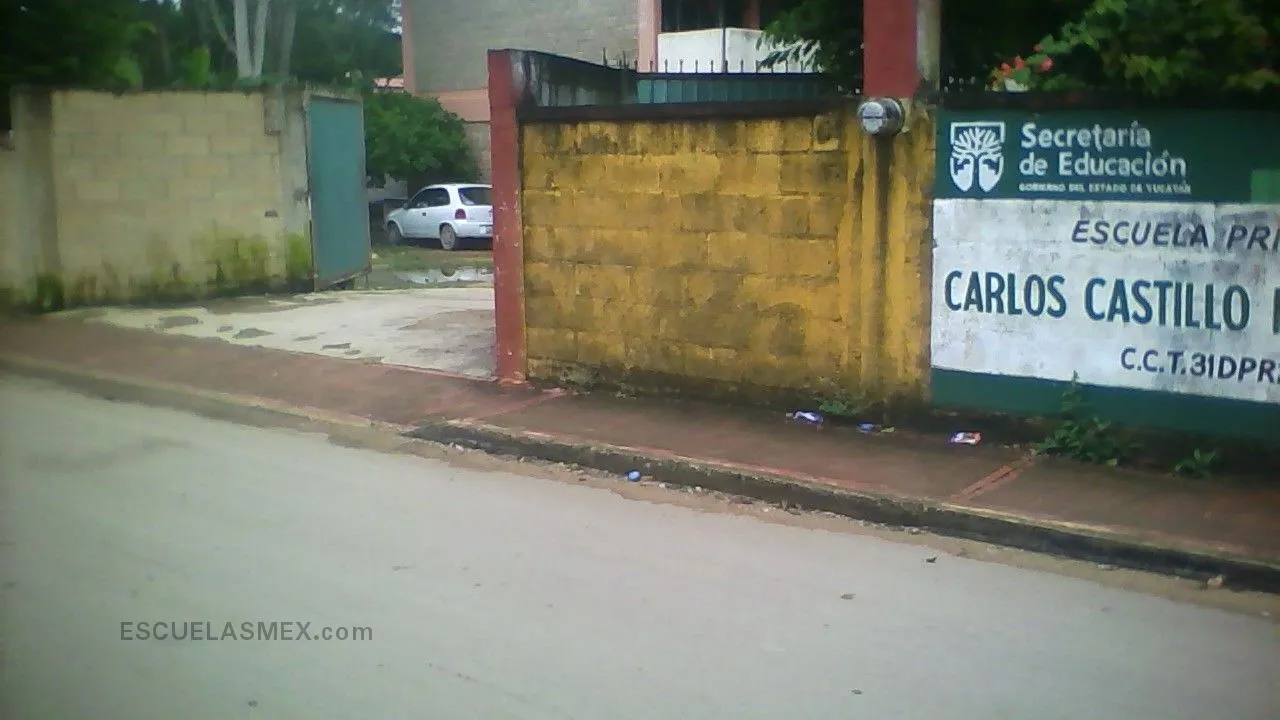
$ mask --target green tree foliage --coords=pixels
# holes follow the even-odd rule
[[[144,86],[152,88],[175,87],[199,89],[213,86],[230,84],[234,77],[234,58],[228,55],[215,38],[203,0],[176,3],[172,0],[138,0],[139,13],[152,30],[150,34],[134,43],[131,50],[140,68]]]
[[[1023,2],[1019,0],[995,0],[990,2],[944,2],[942,8],[942,67],[944,80],[952,78],[982,82],[987,78],[993,68],[1020,53],[1025,53],[1036,40],[1057,31],[1065,24],[1080,16],[1093,0],[1046,0],[1042,2]]]
[[[861,86],[862,70],[862,4],[851,0],[805,0],[793,8],[779,13],[766,29],[765,36],[780,48],[769,53],[762,64],[766,68],[801,64],[807,61],[818,66],[844,90],[854,91]]]
[[[146,30],[137,12],[136,0],[95,0],[91,4],[81,0],[0,0],[0,83],[7,88],[17,84],[44,86],[109,85],[122,81],[121,70],[127,75],[130,68],[122,67],[121,60],[128,55],[129,46]]]
[[[414,188],[437,182],[472,181],[479,174],[466,140],[464,123],[457,116],[444,110],[437,101],[397,92],[369,92],[364,101],[367,168],[370,183],[380,185],[384,177],[406,179]]]
[[[138,17],[135,0],[96,0],[92,4],[79,0],[0,0],[0,131],[8,130],[10,119],[10,91],[16,85],[56,87],[70,86],[118,87],[138,82],[140,73],[129,52],[129,45],[148,30]]]
[[[0,89],[7,98],[8,88],[18,84],[107,88],[147,87],[151,88],[229,86],[237,75],[234,50],[218,31],[219,22],[225,26],[233,11],[229,0],[0,0]],[[387,76],[401,73],[400,37],[397,33],[399,0],[272,0],[265,75],[267,80],[289,78],[323,84],[346,83],[352,76]]]
[[[1280,91],[1280,51],[1275,40],[1280,37],[1280,6],[1271,0],[1095,0],[1075,19],[1039,42],[1032,56],[1000,67],[992,76],[999,84],[1006,76],[1027,89],[1060,90],[1095,89],[1131,91],[1156,96],[1196,93]]]
[[[274,72],[320,83],[343,83],[355,73],[368,78],[396,76],[402,72],[401,42],[396,29],[399,23],[398,4],[384,0],[300,0],[296,20],[295,37],[290,66],[284,69],[277,63],[273,68]]]
[[[1013,0],[966,2],[951,0],[942,4],[942,69],[944,78],[991,79],[993,87],[1054,90],[1082,89],[1117,90],[1153,95],[1230,90],[1265,92],[1280,89],[1278,72],[1280,23],[1277,0],[1046,0],[1036,3]],[[861,86],[862,44],[862,3],[855,0],[802,0],[794,9],[783,12],[765,31],[775,43],[800,43],[788,52],[776,52],[769,60],[776,64],[812,52],[819,65],[846,89]]]

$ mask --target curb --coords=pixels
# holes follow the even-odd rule
[[[853,519],[897,527],[915,527],[938,534],[1088,562],[1201,581],[1220,576],[1229,589],[1280,594],[1280,566],[1226,554],[1163,545],[1125,537],[1109,529],[1052,522],[941,502],[842,489],[805,479],[755,471],[700,460],[621,447],[596,445],[543,433],[521,432],[476,422],[448,421],[423,425],[405,434],[411,438],[455,445],[496,455],[526,457],[589,468],[621,476],[635,469],[671,485],[697,487],[781,505],[832,513]]]

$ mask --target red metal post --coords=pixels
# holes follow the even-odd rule
[[[494,238],[493,242],[496,349],[496,374],[500,383],[525,383],[527,373],[524,310],[522,219],[520,196],[520,142],[517,110],[521,92],[515,80],[515,65],[519,60],[518,53],[510,50],[491,50],[488,54],[488,90],[490,110],[490,133],[492,201],[494,214]]]
[[[864,0],[864,95],[909,98],[915,96],[922,86],[934,86],[937,81],[937,44],[940,15],[940,0]]]

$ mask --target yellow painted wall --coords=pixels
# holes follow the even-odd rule
[[[24,153],[22,172],[50,177],[47,191],[53,211],[0,227],[5,263],[35,245],[40,276],[56,279],[72,302],[148,299],[157,292],[200,295],[218,281],[233,284],[281,283],[309,250],[305,236],[305,150],[291,143],[271,114],[287,107],[266,92],[237,93],[163,92],[120,95],[83,91],[62,91],[42,99],[49,109],[44,117],[27,117],[27,132],[15,132],[15,146],[46,141],[48,151]],[[5,267],[4,283],[30,293],[30,270]],[[43,239],[30,229],[35,225],[49,231]]]
[[[882,142],[864,136],[850,112],[812,117],[775,119],[541,123],[522,127],[524,241],[528,372],[533,379],[585,372],[617,380],[682,389],[739,391],[783,391],[855,397],[898,404],[924,400],[928,374],[929,230],[934,140],[932,117],[915,117],[904,135]]]

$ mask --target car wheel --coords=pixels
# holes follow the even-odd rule
[[[393,223],[388,225],[387,230],[388,243],[393,246],[398,246],[403,245],[405,239],[398,226]]]
[[[457,249],[458,241],[455,229],[448,225],[443,225],[440,229],[440,242],[442,250],[452,251]]]

